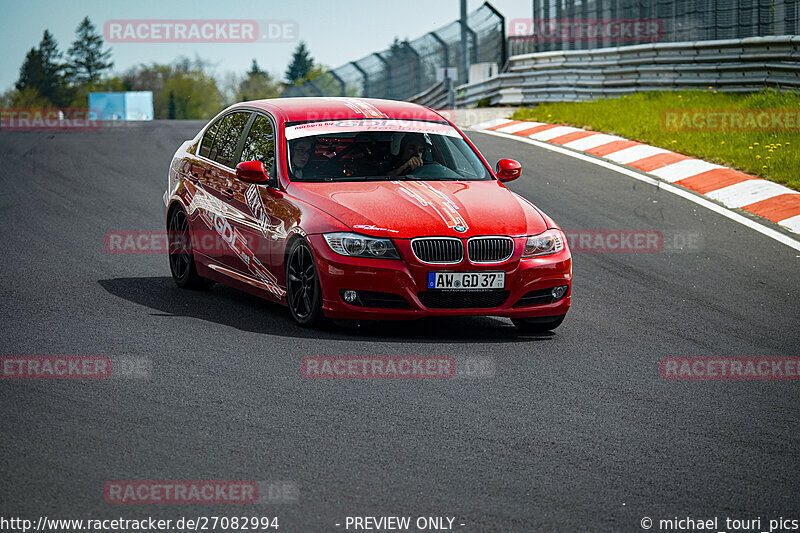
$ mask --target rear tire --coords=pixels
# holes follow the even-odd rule
[[[186,289],[206,289],[213,285],[212,281],[200,276],[197,272],[192,249],[191,234],[189,228],[188,219],[182,207],[176,207],[171,213],[168,222],[169,261],[171,274],[177,286]]]
[[[303,238],[296,238],[289,246],[286,264],[287,302],[291,315],[300,326],[310,328],[318,326],[323,321],[321,288],[314,258],[310,247]]]
[[[566,315],[559,315],[561,316],[547,317],[525,318],[512,318],[512,321],[517,328],[522,332],[531,333],[542,333],[556,329],[563,321]]]

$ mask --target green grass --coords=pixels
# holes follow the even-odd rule
[[[724,165],[800,190],[800,123],[787,131],[680,131],[668,130],[662,123],[662,111],[679,109],[730,110],[790,109],[800,113],[800,92],[781,93],[773,90],[743,94],[718,92],[711,88],[702,91],[668,91],[644,92],[618,98],[584,102],[543,103],[536,107],[521,109],[514,113],[513,119],[565,124],[617,135]]]

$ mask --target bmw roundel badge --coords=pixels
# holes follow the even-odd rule
[[[463,225],[459,225],[461,224],[454,226],[453,229],[458,232],[462,233],[467,231],[467,228]]]

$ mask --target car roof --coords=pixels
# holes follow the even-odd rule
[[[243,102],[234,107],[242,106],[255,107],[270,111],[279,110],[283,112],[286,121],[335,120],[340,119],[379,118],[444,121],[444,119],[437,113],[421,105],[401,101],[370,98],[342,97],[294,97],[286,98],[268,99]]]

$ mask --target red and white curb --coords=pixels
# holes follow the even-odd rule
[[[495,119],[471,126],[473,130],[503,133],[561,146],[598,157],[648,173],[664,181],[687,188],[732,209],[739,208],[772,221],[794,233],[800,234],[800,193],[779,184],[685,155],[616,136],[562,125],[528,121],[517,121],[506,119]]]

